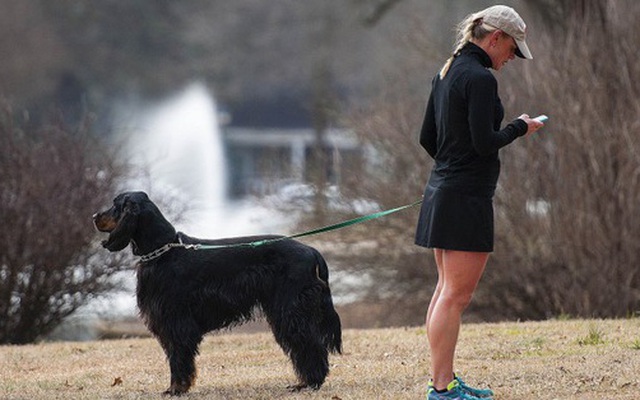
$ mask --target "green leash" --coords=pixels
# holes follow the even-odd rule
[[[198,250],[202,250],[219,249],[241,247],[256,247],[280,241],[312,235],[339,229],[392,214],[415,206],[423,202],[422,198],[410,204],[395,208],[363,216],[349,220],[308,231],[287,236],[250,242],[221,245],[195,244],[196,245],[184,245],[182,246]]]

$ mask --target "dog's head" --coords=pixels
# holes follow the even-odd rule
[[[134,239],[134,235],[138,224],[138,217],[140,213],[140,205],[150,201],[145,192],[127,192],[119,195],[114,199],[112,207],[107,210],[94,214],[93,218],[94,224],[99,231],[110,233],[108,240],[102,242],[102,246],[113,252],[122,250]]]
[[[93,218],[94,224],[99,231],[109,233],[108,239],[102,242],[102,246],[113,252],[119,251],[131,244],[134,255],[141,255],[146,254],[174,240],[176,235],[176,230],[164,217],[157,207],[144,192],[126,192],[117,196],[113,201],[113,206],[107,210],[94,214]]]

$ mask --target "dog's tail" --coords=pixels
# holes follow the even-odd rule
[[[334,307],[329,284],[329,272],[326,262],[320,253],[316,251],[315,253],[317,262],[316,267],[317,278],[323,283],[323,287],[322,291],[323,295],[322,304],[323,317],[320,326],[320,331],[324,345],[331,353],[342,353],[342,347],[341,322],[339,316]]]

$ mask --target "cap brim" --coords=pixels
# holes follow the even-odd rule
[[[533,57],[525,41],[515,40],[517,47],[516,52],[515,52],[518,57],[526,59],[533,59]]]

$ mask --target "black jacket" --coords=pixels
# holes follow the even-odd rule
[[[497,81],[488,69],[491,65],[491,60],[484,50],[472,43],[468,43],[454,60],[445,78],[441,80],[439,76],[434,77],[420,136],[420,143],[435,161],[429,184],[436,187],[477,190],[479,195],[486,194],[493,195],[500,171],[500,162],[498,156],[498,150],[527,132],[527,124],[522,120],[516,119],[500,131],[500,126],[505,113],[498,94]]]

